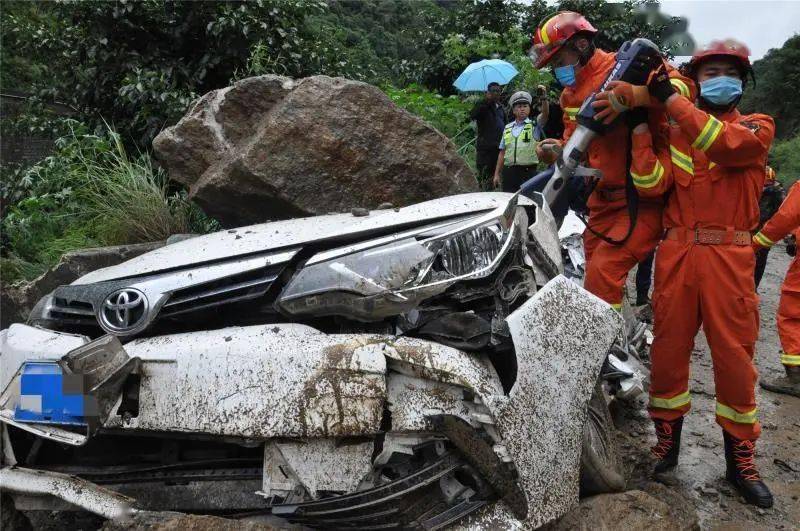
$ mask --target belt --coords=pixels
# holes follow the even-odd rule
[[[664,239],[706,245],[729,245],[746,246],[751,245],[751,233],[747,231],[721,230],[699,228],[695,229],[691,229],[683,227],[668,228]]]
[[[626,192],[625,188],[606,188],[602,189],[595,189],[594,193],[598,195],[598,197],[605,201],[613,201],[626,198]]]

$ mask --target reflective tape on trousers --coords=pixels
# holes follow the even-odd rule
[[[671,398],[662,398],[651,396],[649,400],[651,407],[665,409],[678,409],[691,403],[691,398],[688,390]]]
[[[718,402],[716,404],[716,414],[719,416],[740,424],[754,424],[757,420],[757,407],[748,412],[742,413],[738,412],[732,408]]]

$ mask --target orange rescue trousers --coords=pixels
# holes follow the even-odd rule
[[[586,260],[586,274],[584,284],[585,289],[599,297],[617,309],[621,308],[626,280],[630,270],[649,255],[655,248],[662,235],[662,204],[642,202],[639,207],[637,222],[633,232],[623,245],[618,246],[604,241],[586,228],[583,235]],[[588,225],[596,231],[616,240],[624,238],[628,230],[629,218],[625,205],[621,209],[607,210],[591,214]]]
[[[781,362],[788,366],[800,366],[800,260],[795,256],[787,273],[782,287],[777,316],[777,326],[782,348]]]
[[[756,256],[749,245],[705,245],[666,239],[659,245],[655,261],[655,286],[653,306],[655,321],[655,336],[651,351],[650,416],[654,419],[673,421],[686,414],[690,408],[689,381],[689,365],[695,337],[702,324],[711,352],[716,392],[716,421],[723,429],[739,440],[754,440],[760,435],[760,425],[757,420],[754,390],[757,373],[752,361],[759,327],[758,299],[755,293],[753,274]]]

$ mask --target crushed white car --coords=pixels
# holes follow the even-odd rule
[[[274,222],[192,238],[90,274],[57,289],[37,304],[27,324],[15,324],[0,333],[0,412],[3,445],[0,484],[20,508],[50,510],[79,507],[110,518],[124,518],[140,510],[265,515],[314,528],[533,528],[559,517],[576,504],[580,493],[622,488],[598,375],[623,322],[612,308],[563,276],[562,252],[554,219],[541,199],[501,193],[476,193],[438,199],[407,207]]]

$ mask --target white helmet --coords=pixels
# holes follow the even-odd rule
[[[531,106],[532,98],[531,94],[525,91],[518,91],[513,94],[510,99],[509,103],[511,107],[519,103],[525,103]]]

